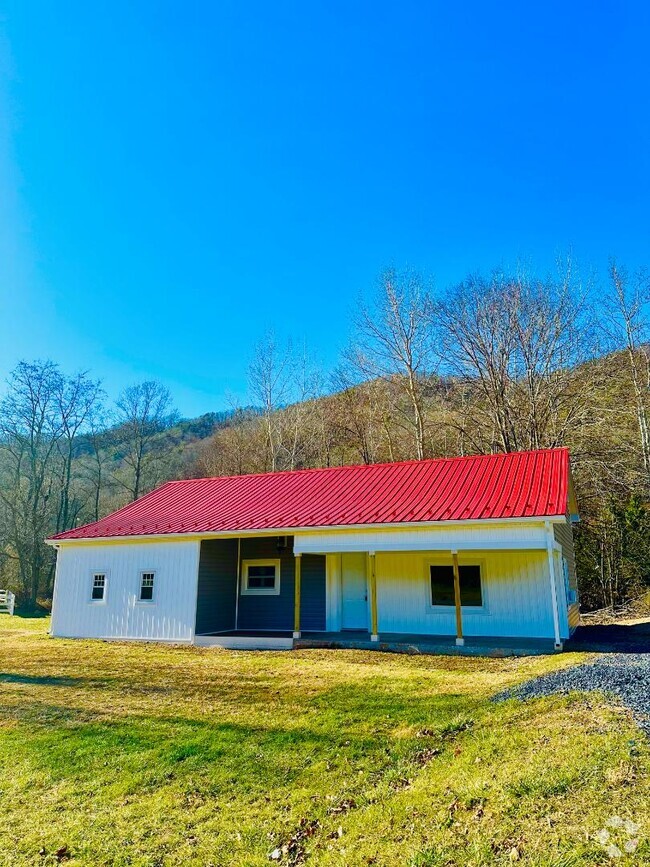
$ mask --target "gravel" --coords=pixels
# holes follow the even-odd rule
[[[640,728],[650,737],[650,653],[608,653],[596,658],[594,661],[541,676],[496,696],[497,701],[515,697],[523,700],[555,694],[567,694],[573,691],[601,691],[616,698],[625,706],[631,710]]]

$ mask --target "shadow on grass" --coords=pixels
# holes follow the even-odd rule
[[[44,676],[0,673],[0,683],[10,683],[26,685],[43,686],[54,686],[77,687],[86,686],[87,682],[85,679],[72,677]]]
[[[22,620],[41,620],[49,617],[51,613],[48,609],[39,607],[35,609],[17,608],[14,611],[13,617]]]
[[[205,717],[132,713],[114,702],[113,693],[101,704],[83,708],[22,698],[18,705],[7,702],[0,706],[0,717],[20,722],[10,736],[14,743],[9,749],[19,753],[30,765],[40,767],[59,779],[72,779],[79,782],[104,779],[109,786],[125,771],[138,777],[138,785],[163,785],[167,775],[196,773],[218,786],[237,785],[251,791],[291,784],[304,770],[320,763],[329,767],[349,763],[374,773],[382,772],[411,752],[414,739],[394,735],[405,726],[430,729],[441,737],[465,728],[457,726],[458,719],[467,720],[483,702],[470,696],[442,693],[428,696],[408,695],[400,691],[367,684],[339,686],[305,702],[304,714],[294,715],[280,703],[277,716],[265,712],[257,726],[246,704],[240,721],[219,719],[219,707],[205,706]],[[80,686],[76,678],[0,675],[0,681],[36,685]]]
[[[104,691],[111,690],[124,694],[135,694],[139,695],[154,694],[168,694],[170,690],[169,685],[144,684],[135,686],[129,678],[103,676],[102,677],[71,676],[37,675],[4,672],[0,672],[0,683],[16,684],[29,686],[56,687],[66,687],[78,689],[99,689]]]
[[[116,721],[91,719],[66,707],[41,704],[19,718],[20,725],[5,734],[5,747],[14,762],[21,762],[59,782],[71,782],[79,788],[116,787],[126,793],[149,791],[167,785],[176,778],[207,788],[215,795],[239,790],[257,795],[290,785],[298,776],[318,762],[340,762],[345,766],[356,754],[361,755],[374,767],[378,759],[387,760],[377,738],[348,737],[346,742],[327,732],[319,732],[307,727],[278,726],[274,728],[214,720],[206,721],[173,717],[151,718],[145,716]],[[3,719],[11,718],[11,708],[0,707]]]

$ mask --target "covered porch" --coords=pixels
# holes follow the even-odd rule
[[[285,649],[311,647],[361,648],[414,653],[462,653],[499,656],[544,653],[562,649],[562,639],[568,636],[560,550],[547,527],[522,527],[518,534],[508,527],[508,548],[504,547],[502,526],[468,533],[466,528],[402,532],[305,534],[214,539],[201,542],[194,644],[238,649]]]
[[[299,637],[303,628],[319,634],[327,629],[326,607],[327,591],[326,556],[294,552],[294,536],[268,536],[205,540],[201,542],[198,575],[194,643],[201,646],[219,646],[240,649],[247,648],[286,649],[293,646],[293,639]]]

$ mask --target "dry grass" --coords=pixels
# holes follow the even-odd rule
[[[493,704],[489,696],[514,683],[577,660],[575,656],[504,660],[403,656],[347,651],[255,653],[48,639],[46,622],[0,616],[0,864],[13,865],[214,865],[410,865],[416,867],[523,864],[544,867],[610,863],[594,836],[614,813],[642,824],[637,852],[617,863],[650,864],[646,809],[650,800],[649,747],[624,712],[593,696]]]

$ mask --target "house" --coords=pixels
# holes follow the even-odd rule
[[[579,619],[572,528],[577,512],[567,449],[550,450],[284,472],[170,482],[102,520],[62,533],[47,541],[58,549],[52,621],[53,636],[166,641],[233,647],[351,646],[458,652],[524,653],[560,650]]]

